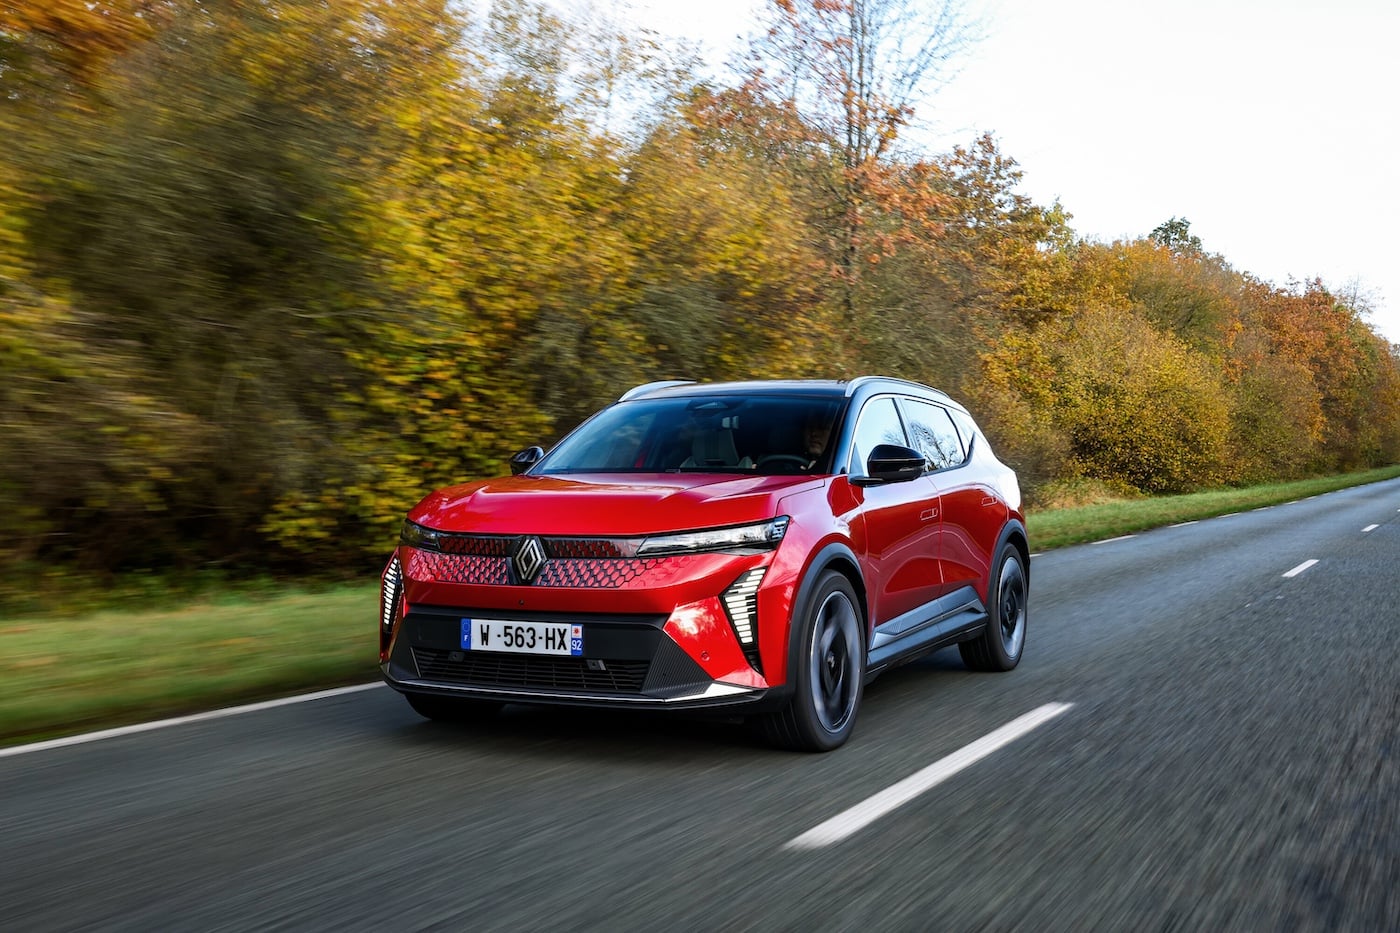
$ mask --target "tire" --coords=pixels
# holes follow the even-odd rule
[[[786,706],[762,720],[768,739],[781,747],[810,752],[829,751],[845,743],[852,732],[863,693],[866,660],[863,615],[853,587],[844,575],[829,571],[820,576],[802,618],[794,624],[795,649],[790,674],[795,689]]]
[[[1028,580],[1022,555],[1014,545],[1008,542],[1002,545],[995,565],[996,569],[989,588],[988,617],[985,631],[973,640],[959,643],[959,650],[966,667],[976,671],[1001,672],[1013,670],[1017,665],[1023,652],[1028,618]]]
[[[491,701],[431,694],[405,693],[404,697],[415,712],[427,719],[435,721],[460,723],[477,722],[494,716],[500,709],[502,704]]]

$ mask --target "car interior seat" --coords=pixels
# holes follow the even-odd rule
[[[736,447],[732,430],[723,426],[699,431],[693,439],[691,455],[681,466],[693,468],[700,467],[746,468],[754,466],[752,459],[746,456],[741,458]]]

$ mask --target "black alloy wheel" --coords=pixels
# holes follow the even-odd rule
[[[791,672],[795,690],[787,706],[764,721],[770,738],[778,744],[795,750],[828,751],[845,743],[852,731],[863,692],[865,668],[865,644],[863,636],[863,614],[853,587],[843,575],[829,571],[820,578],[812,594],[800,628],[795,627],[794,637],[799,638],[795,667]]]
[[[1008,542],[1001,547],[989,594],[988,617],[985,631],[974,639],[959,644],[960,654],[968,668],[979,671],[1010,671],[1016,667],[1023,653],[1028,619],[1028,580],[1022,555],[1016,547]]]

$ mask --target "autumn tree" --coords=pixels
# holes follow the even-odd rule
[[[377,164],[365,154],[380,150],[378,130],[392,123],[395,69],[389,62],[394,24],[404,24],[403,4],[364,0],[327,4],[214,2],[168,8],[173,16],[149,42],[133,47],[99,78],[95,98],[38,122],[20,176],[33,208],[22,213],[32,283],[60,283],[81,325],[66,366],[112,363],[99,371],[121,373],[123,390],[103,397],[129,401],[133,427],[114,417],[111,424],[155,453],[161,445],[183,438],[180,463],[138,496],[129,487],[119,501],[139,505],[141,523],[111,505],[108,446],[95,444],[72,470],[70,524],[105,544],[107,561],[267,560],[259,526],[274,501],[323,479],[325,464],[340,457],[358,416],[348,404],[359,379],[343,348],[364,342],[364,326],[380,303],[380,283],[363,261],[371,252],[362,218]],[[143,404],[196,427],[185,431],[139,431]],[[431,15],[414,24],[414,43],[422,43]],[[156,515],[170,533],[151,536],[147,525]]]
[[[1395,371],[1394,356],[1389,345],[1364,324],[1359,297],[1335,292],[1317,279],[1280,289],[1257,290],[1247,323],[1263,335],[1272,357],[1287,361],[1294,368],[1306,373],[1321,415],[1311,468],[1316,471],[1353,468],[1385,462],[1383,451],[1394,450],[1392,442],[1382,440],[1394,422],[1372,408],[1373,400],[1390,398],[1389,388]]]
[[[1075,250],[1079,276],[1099,293],[1122,296],[1158,327],[1172,333],[1196,349],[1218,360],[1223,359],[1238,328],[1246,277],[1234,270],[1222,257],[1199,249],[1172,248],[1153,236],[1129,240],[1083,244]]]
[[[1021,174],[1014,160],[1002,153],[989,135],[942,156],[907,165],[890,173],[890,184],[908,190],[905,196],[890,196],[878,222],[897,226],[874,262],[866,264],[864,289],[873,309],[863,348],[869,368],[892,372],[958,391],[977,374],[969,362],[1008,327],[1040,319],[1047,313],[1064,258],[1059,248],[1071,237],[1065,213],[1057,206],[1042,207],[1018,190]]]
[[[0,87],[12,105],[19,101],[41,105],[53,103],[65,90],[89,90],[99,81],[111,61],[152,36],[169,14],[166,5],[153,0],[8,0],[0,6]]]
[[[742,105],[729,95],[697,87],[675,112],[657,126],[630,160],[618,215],[634,249],[634,297],[628,311],[641,328],[651,350],[648,377],[748,378],[761,373],[808,373],[828,347],[813,317],[823,270],[821,255],[814,249],[802,192],[781,162],[771,162],[759,153],[768,143],[749,101]]]
[[[822,221],[830,237],[833,268],[839,273],[841,311],[846,325],[856,321],[863,267],[871,253],[872,216],[882,197],[901,189],[889,187],[888,169],[901,131],[912,120],[917,102],[947,77],[949,63],[968,43],[973,32],[958,0],[772,0],[767,34],[754,49],[753,84],[797,113],[824,152],[826,166],[812,181],[826,192],[828,206]]]

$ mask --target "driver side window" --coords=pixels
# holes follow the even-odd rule
[[[884,396],[869,400],[861,410],[852,439],[849,472],[850,476],[865,476],[867,459],[874,448],[881,444],[909,445],[893,397]]]

